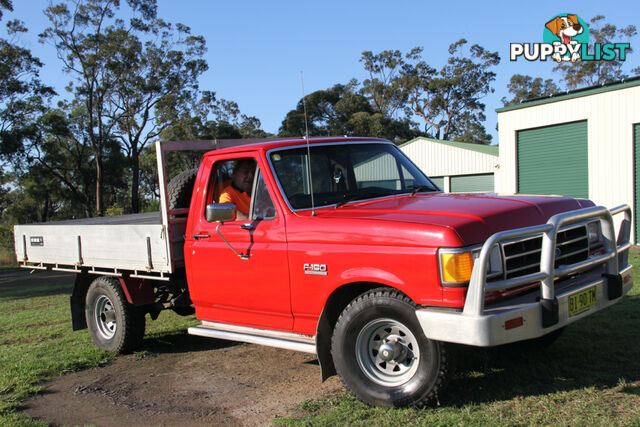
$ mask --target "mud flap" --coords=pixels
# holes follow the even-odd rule
[[[91,282],[91,278],[89,274],[85,272],[77,274],[75,279],[73,291],[70,299],[70,303],[72,322],[72,330],[75,331],[85,329],[87,328],[85,313],[85,300],[87,292]]]
[[[623,292],[623,279],[620,274],[616,275],[606,274],[606,273],[602,276],[607,279],[608,297],[609,300],[613,300],[621,297]]]
[[[547,328],[552,326],[558,323],[559,319],[559,307],[557,298],[547,299],[541,298],[540,301],[542,313],[542,324],[543,328]]]

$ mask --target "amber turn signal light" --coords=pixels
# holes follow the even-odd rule
[[[440,252],[442,271],[442,279],[444,283],[458,283],[467,282],[470,280],[473,268],[473,258],[471,252],[466,252],[450,253]]]

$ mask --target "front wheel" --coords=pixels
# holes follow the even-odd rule
[[[357,397],[369,405],[402,407],[409,406],[423,406],[436,397],[446,379],[448,372],[448,360],[444,343],[428,339],[424,334],[415,314],[415,305],[408,297],[394,290],[381,288],[370,291],[358,297],[345,308],[335,326],[332,343],[332,351],[335,367],[345,386]]]
[[[88,290],[85,303],[85,314],[89,332],[94,342],[99,348],[113,352],[125,353],[134,350],[140,343],[144,335],[145,327],[145,313],[138,308],[128,303],[119,283],[115,279],[108,277],[99,277],[92,282]]]

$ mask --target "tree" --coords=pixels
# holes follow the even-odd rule
[[[93,153],[90,145],[77,143],[83,137],[86,112],[80,107],[74,110],[66,104],[64,110],[51,110],[39,120],[37,143],[32,146],[28,157],[29,165],[25,173],[19,175],[19,182],[24,183],[31,179],[40,180],[45,188],[51,187],[55,190],[50,193],[52,197],[57,195],[65,214],[61,217],[89,217],[94,215],[95,185],[96,176],[92,164]],[[126,187],[125,173],[126,161],[115,138],[104,141],[103,154],[103,168],[105,172],[104,184],[106,205],[123,203],[124,193],[122,189]]]
[[[398,50],[386,50],[376,54],[369,51],[363,52],[360,60],[364,65],[365,70],[369,73],[369,78],[363,81],[361,93],[369,98],[375,111],[386,117],[394,117],[398,111],[402,111],[406,103],[411,84],[407,79],[415,76],[409,75],[408,70],[416,71],[420,70],[431,74],[434,70],[427,66],[425,62],[419,60],[424,48],[416,47],[404,55]]]
[[[561,62],[556,65],[553,70],[562,73],[562,80],[568,89],[575,89],[581,87],[587,87],[606,83],[619,80],[628,76],[622,72],[623,61],[617,59],[610,61],[593,61]],[[623,28],[605,22],[605,16],[601,15],[597,15],[590,20],[589,31],[590,35],[589,48],[590,53],[594,51],[594,44],[598,43],[601,44],[621,42],[627,42],[629,39],[637,34],[636,28],[633,24]],[[640,74],[640,66],[632,71],[633,73]],[[629,49],[626,54],[630,53]]]
[[[353,81],[346,85],[338,84],[328,89],[316,91],[306,96],[304,100],[306,104],[307,120],[310,136],[342,136],[340,135],[383,137],[398,142],[413,138],[418,135],[412,124],[407,120],[394,119],[377,112],[366,97],[356,92],[357,82]],[[305,120],[305,106],[301,99],[295,109],[288,112],[279,131],[279,136],[302,136],[306,135]]]
[[[552,79],[548,79],[544,80],[539,77],[534,78],[528,75],[514,74],[511,78],[507,86],[509,93],[513,95],[511,99],[507,99],[507,97],[502,97],[502,102],[504,106],[519,104],[527,100],[540,98],[556,94],[560,91],[559,87],[554,83]]]
[[[0,156],[6,160],[12,159],[16,154],[24,154],[24,144],[26,140],[32,137],[36,131],[36,125],[37,117],[45,111],[47,102],[55,93],[52,88],[43,84],[39,78],[39,73],[42,63],[32,55],[30,51],[15,44],[10,40],[0,39]],[[7,22],[7,31],[12,37],[27,31],[23,23],[17,20]],[[12,1],[5,0],[0,2],[0,19],[2,15],[2,9],[12,10]]]
[[[124,75],[131,68],[125,67],[114,67],[113,59],[121,50],[124,34],[144,33],[148,28],[148,23],[156,17],[156,0],[126,0],[133,14],[128,23],[121,19],[115,18],[115,12],[120,6],[120,0],[71,0],[66,3],[52,4],[44,10],[51,24],[40,36],[42,42],[52,42],[63,65],[64,71],[74,76],[68,87],[75,97],[67,105],[67,112],[81,113],[77,118],[82,123],[71,136],[75,144],[89,146],[92,153],[92,161],[95,166],[95,213],[102,215],[105,209],[104,202],[104,163],[106,147],[112,140],[122,114],[112,102],[114,91],[119,87]],[[68,9],[68,4],[72,6],[72,10]]]
[[[190,29],[182,24],[173,25],[158,19],[153,19],[144,26],[144,34],[152,37],[145,41],[123,28],[114,28],[113,35],[118,47],[113,53],[107,65],[108,72],[112,74],[115,87],[107,96],[111,106],[109,118],[116,123],[113,133],[120,141],[130,160],[131,170],[131,212],[140,211],[139,187],[140,173],[140,155],[145,146],[160,135],[162,131],[176,121],[178,115],[186,109],[197,95],[198,89],[198,77],[209,68],[203,57],[206,50],[204,37],[191,35]]]
[[[408,112],[418,116],[425,122],[425,131],[437,139],[452,139],[461,140],[468,137],[470,129],[481,130],[480,138],[476,137],[473,142],[489,144],[491,138],[484,130],[482,123],[486,118],[484,114],[485,105],[480,101],[483,96],[495,92],[491,85],[497,75],[490,69],[499,63],[500,58],[497,52],[490,52],[478,45],[471,46],[468,52],[464,49],[468,41],[462,39],[449,46],[450,56],[446,65],[436,73],[432,72],[430,67],[422,62],[407,66],[404,71],[410,88],[407,107]]]
[[[279,131],[280,136],[302,136],[306,135],[305,114],[306,107],[307,121],[310,136],[318,136],[343,135],[347,134],[347,123],[351,114],[360,111],[371,113],[372,109],[364,96],[354,94],[352,87],[338,84],[328,89],[315,91],[299,101],[295,109],[288,112]]]

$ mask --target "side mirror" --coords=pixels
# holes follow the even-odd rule
[[[235,204],[231,203],[214,203],[206,206],[206,210],[205,214],[207,222],[219,222],[234,221],[236,217],[236,208]]]

